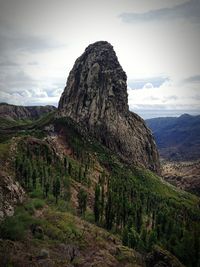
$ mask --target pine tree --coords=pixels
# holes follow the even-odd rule
[[[87,204],[87,192],[85,191],[81,188],[77,195],[79,207],[80,213],[82,215],[84,215],[86,210]]]
[[[148,249],[151,250],[152,246],[156,243],[157,239],[157,235],[155,231],[153,230],[152,230],[149,235],[148,242]]]
[[[109,230],[111,230],[113,223],[113,199],[112,194],[110,191],[108,194],[108,197],[105,209],[105,213],[106,227]]]
[[[99,222],[100,212],[100,186],[97,184],[95,188],[95,197],[94,206],[94,210],[95,222],[97,223]]]
[[[101,192],[101,201],[100,205],[101,203],[100,212],[100,218],[102,224],[104,212],[104,208],[105,204],[104,205],[105,200],[104,189],[104,185],[102,185]]]
[[[68,167],[68,171],[69,175],[72,175],[72,166],[70,162],[69,161]]]
[[[67,159],[68,158],[64,157],[64,168],[66,174],[67,172]]]
[[[32,181],[33,189],[36,189],[36,184],[37,174],[36,169],[34,169],[32,175]]]
[[[45,196],[47,199],[48,195],[48,194],[50,186],[49,182],[46,182],[44,185]]]
[[[128,235],[129,233],[127,225],[123,230],[122,237],[122,241],[123,245],[128,246]]]
[[[79,166],[78,179],[79,182],[81,182],[82,178],[82,170],[81,166]]]
[[[56,199],[56,205],[58,202],[58,198],[60,194],[60,181],[58,177],[57,176],[56,180],[53,181],[53,194]]]
[[[141,232],[140,231],[142,224],[142,206],[139,206],[138,210],[137,208],[136,217],[136,226],[137,232]]]

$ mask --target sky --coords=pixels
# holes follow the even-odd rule
[[[77,57],[81,55],[89,44],[101,40],[106,40],[112,44],[122,67],[127,75],[129,109],[145,118],[164,116],[176,116],[183,113],[200,114],[200,55],[199,51],[200,43],[200,0],[170,0],[166,1],[160,0],[103,0],[99,1],[93,0],[33,0],[0,0],[0,101],[18,105],[44,105],[48,104],[57,106],[61,94],[65,86],[68,75]]]

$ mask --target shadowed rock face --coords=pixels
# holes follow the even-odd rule
[[[127,162],[146,167],[154,171],[159,172],[160,167],[159,162],[159,158],[156,146],[150,131],[146,126],[143,120],[136,114],[129,111],[128,103],[127,86],[126,80],[127,80],[126,74],[123,70],[112,47],[108,42],[100,41],[88,46],[85,51],[76,61],[69,75],[66,86],[59,102],[59,115],[69,117],[78,123],[84,126],[88,131],[105,145]]]

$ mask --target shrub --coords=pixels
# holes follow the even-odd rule
[[[32,202],[35,209],[42,209],[44,207],[45,203],[45,201],[41,199],[34,199]]]
[[[4,239],[17,240],[21,240],[24,238],[25,234],[25,225],[19,221],[19,217],[7,217],[4,222],[0,224],[0,236]]]
[[[31,215],[33,215],[35,211],[34,207],[32,202],[29,202],[25,204],[24,207],[27,212]]]
[[[0,228],[0,235],[3,239],[18,240],[22,240],[25,236],[26,232],[30,227],[32,224],[36,223],[37,220],[31,217],[31,215],[22,207],[17,207],[14,216],[10,217],[8,217],[1,223]]]

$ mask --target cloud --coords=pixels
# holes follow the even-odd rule
[[[194,23],[200,23],[200,1],[198,0],[191,0],[184,3],[176,5],[177,6],[167,8],[163,8],[147,11],[149,12],[139,13],[123,13],[119,16],[124,22],[129,23],[136,23],[147,22],[156,21],[160,20],[167,21],[183,18],[189,20]]]
[[[33,88],[37,86],[37,81],[35,80],[23,71],[17,71],[17,73],[14,69],[12,72],[0,72],[0,89],[3,90],[13,92],[17,92],[21,90],[28,89],[29,87],[29,89]]]
[[[200,96],[200,92],[195,85],[184,83],[186,84],[180,84],[180,82],[170,80],[163,83],[160,87],[154,88],[150,88],[144,87],[139,90],[132,90],[129,88],[128,92],[129,98],[128,96],[130,110],[137,112],[148,111],[155,110],[168,110],[181,111],[185,110],[186,111],[190,110],[200,113],[200,101],[199,103]]]
[[[49,37],[47,34],[39,34],[35,33],[25,32],[14,24],[10,24],[6,19],[1,18],[0,21],[0,55],[5,55],[5,53],[10,54],[15,54],[21,52],[25,52],[33,54],[36,53],[41,53],[65,47],[67,45],[56,40],[56,38]]]
[[[196,76],[192,76],[187,78],[182,81],[185,83],[200,83],[200,75],[194,75]]]
[[[57,105],[61,92],[61,88],[53,84],[53,82],[62,81],[59,76],[59,71],[55,67],[58,61],[59,51],[63,51],[66,47],[65,42],[58,41],[57,38],[49,37],[49,35],[44,33],[39,35],[34,31],[23,31],[23,27],[20,27],[12,23],[9,23],[9,20],[6,21],[5,17],[0,19],[0,102],[5,102],[24,105],[41,104],[52,104]],[[64,86],[63,84],[62,89],[63,91]],[[0,9],[0,10],[2,14],[2,9]]]
[[[0,72],[0,102],[5,102],[10,104],[23,105],[48,105],[46,104],[57,106],[58,102],[64,86],[58,86],[59,82],[54,84],[50,81],[45,82],[33,78],[25,72],[21,70],[17,72],[13,71],[14,72],[3,72],[5,73]]]
[[[57,106],[57,105],[59,98],[58,96],[48,96],[48,92],[40,88],[36,88],[32,90],[26,90],[26,89],[15,91],[9,91],[11,92],[1,90],[0,93],[0,102],[5,102],[10,104],[23,105],[52,105]]]
[[[60,43],[47,37],[43,37],[39,36],[20,33],[19,32],[17,33],[13,31],[8,32],[10,33],[4,34],[4,32],[0,32],[0,48],[1,54],[3,51],[7,52],[11,51],[12,52],[16,51],[20,52],[37,53],[45,52],[51,50],[61,48],[65,46],[64,44],[60,44]]]
[[[128,80],[128,86],[132,89],[141,89],[145,87],[159,87],[165,82],[169,80],[169,77],[161,76],[158,76],[154,77],[144,78],[136,79],[132,79]]]
[[[13,61],[9,60],[2,60],[4,61],[0,61],[0,67],[14,67],[19,66],[19,64]]]
[[[61,88],[52,88],[48,90],[48,96],[51,97],[60,97],[63,91],[63,88],[65,87],[62,87],[58,86]]]
[[[30,66],[38,66],[40,64],[36,61],[33,61],[26,63]]]

